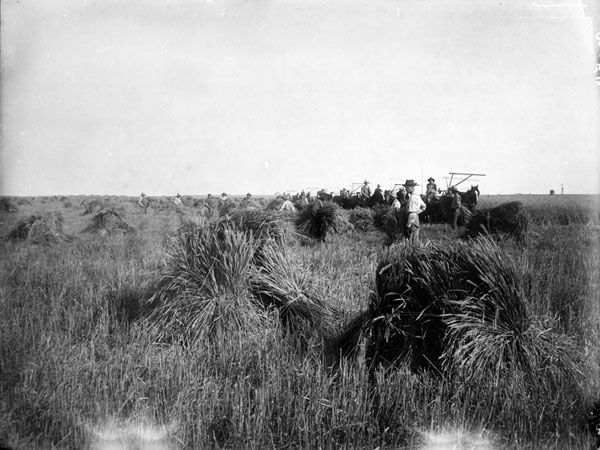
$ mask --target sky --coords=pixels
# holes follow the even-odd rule
[[[461,187],[477,183],[482,194],[547,194],[551,189],[568,194],[600,194],[600,88],[594,84],[595,63],[600,61],[599,21],[591,20],[598,0],[435,0],[57,0],[51,1],[7,0],[1,1],[0,195],[156,195],[246,194],[264,194],[324,188],[335,190],[368,180],[385,188],[412,178],[423,186],[431,175],[444,188],[450,172],[486,174],[466,180]]]

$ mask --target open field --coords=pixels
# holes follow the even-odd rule
[[[0,235],[8,236],[22,219],[37,213],[59,211],[62,240],[38,244],[26,239],[2,239],[0,271],[0,444],[19,449],[77,449],[113,439],[105,433],[99,438],[90,430],[112,423],[116,431],[140,423],[167,427],[143,435],[161,448],[304,449],[365,448],[428,449],[444,434],[456,448],[499,449],[592,449],[592,438],[586,427],[586,413],[600,395],[600,196],[518,196],[481,196],[479,207],[489,208],[508,201],[521,200],[530,223],[523,243],[504,239],[482,243],[499,269],[488,278],[508,285],[524,302],[521,309],[523,348],[537,350],[541,337],[544,345],[529,373],[511,357],[514,348],[494,361],[495,350],[514,337],[503,337],[484,348],[487,356],[474,363],[461,350],[469,347],[458,339],[455,354],[465,356],[463,364],[437,370],[414,370],[408,358],[371,370],[364,352],[336,361],[326,351],[354,319],[367,310],[377,289],[376,271],[380,262],[406,251],[399,244],[386,249],[384,233],[378,230],[361,231],[348,225],[322,243],[314,243],[294,233],[292,215],[272,212],[284,231],[280,278],[289,285],[308,286],[334,314],[324,317],[319,329],[299,328],[293,333],[276,318],[276,310],[243,313],[246,324],[260,321],[261,327],[227,328],[224,312],[216,333],[191,340],[183,337],[194,326],[184,315],[169,322],[144,314],[144,301],[159,289],[161,277],[173,267],[174,251],[181,250],[173,236],[182,226],[207,222],[189,197],[180,210],[158,198],[144,214],[138,211],[135,197],[102,197],[102,205],[91,206],[92,197],[45,197],[9,199],[13,207],[0,212]],[[463,249],[476,243],[457,244],[458,231],[441,224],[422,226],[421,239],[424,249]],[[246,295],[244,268],[218,294],[236,306]],[[110,205],[128,225],[115,229],[91,219]],[[183,331],[164,337],[176,321]],[[339,210],[347,225],[351,213]],[[253,243],[240,236],[240,246]],[[238,265],[241,253],[231,252]]]

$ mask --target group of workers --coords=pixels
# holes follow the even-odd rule
[[[412,179],[407,179],[395,196],[391,204],[391,209],[395,211],[403,210],[407,212],[406,222],[404,228],[406,239],[413,244],[419,241],[419,230],[420,226],[419,215],[425,211],[428,204],[437,201],[439,192],[434,177],[429,177],[425,192],[425,201],[415,191],[415,187],[420,186]],[[321,208],[324,200],[329,199],[330,195],[327,189],[321,189],[311,202],[310,195],[303,191],[299,194],[298,199],[303,207],[312,203],[314,212]],[[461,206],[461,198],[458,190],[453,186],[448,190],[452,195],[452,202],[450,208],[450,224],[452,229],[456,229]],[[374,196],[380,196],[383,200],[384,194],[379,183],[373,192],[371,189],[369,181],[365,180],[359,192],[360,198],[367,200]],[[220,207],[226,204],[229,200],[227,195],[224,191],[219,199],[213,198],[211,194],[207,194],[206,207]],[[281,196],[284,200],[278,210],[282,211],[295,211],[295,207],[289,194]],[[146,214],[149,203],[147,196],[142,192],[138,201],[139,209]],[[178,192],[172,203],[179,209],[182,205],[181,196]],[[248,205],[252,200],[252,196],[249,192],[240,203]],[[347,190],[342,190],[341,195],[348,194]]]

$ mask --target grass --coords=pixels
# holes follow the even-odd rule
[[[596,223],[531,223],[523,244],[500,239],[489,264],[498,264],[482,271],[497,278],[508,263],[528,320],[520,325],[521,314],[507,331],[482,323],[493,320],[485,303],[468,303],[454,313],[458,324],[445,351],[452,364],[444,377],[434,371],[413,371],[406,362],[379,368],[370,376],[366,358],[342,359],[333,372],[324,360],[316,338],[300,352],[274,311],[261,316],[261,326],[238,332],[230,330],[212,338],[159,340],[154,319],[135,316],[135,303],[178,277],[205,299],[229,298],[231,302],[244,300],[252,273],[252,248],[246,234],[233,232],[222,242],[214,242],[210,255],[231,269],[230,275],[203,286],[209,265],[185,259],[186,251],[177,257],[195,269],[184,277],[171,258],[177,245],[172,236],[182,225],[178,216],[150,208],[147,215],[138,214],[133,199],[108,199],[124,208],[128,221],[139,232],[106,238],[83,232],[89,220],[76,198],[69,209],[62,209],[65,231],[78,239],[38,247],[25,241],[1,241],[0,284],[0,444],[25,449],[79,449],[89,436],[89,427],[112,420],[124,424],[140,421],[167,426],[170,441],[179,448],[421,448],[430,433],[452,429],[485,434],[499,449],[580,449],[592,446],[585,415],[600,390],[600,230]],[[266,272],[275,291],[286,295],[317,291],[319,302],[339,313],[325,326],[333,336],[368,307],[371,293],[378,292],[376,274],[387,237],[376,230],[328,235],[327,245],[307,246],[285,241],[273,258],[272,270]],[[59,198],[19,203],[19,213],[1,213],[0,230],[5,235],[23,216],[61,208]],[[421,227],[424,251],[453,246],[457,233],[443,225]],[[514,358],[496,377],[483,376],[497,368],[485,365],[485,350]],[[573,345],[581,355],[577,385],[572,385],[572,366],[553,367],[554,361],[569,361]],[[538,367],[535,380],[543,373],[545,382],[531,388],[526,367]],[[530,199],[518,198],[528,210]],[[189,238],[211,240],[208,235]]]

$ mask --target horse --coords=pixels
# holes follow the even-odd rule
[[[372,208],[378,205],[385,204],[385,198],[383,193],[380,189],[376,189],[372,196],[368,199],[367,199],[366,203],[369,208]]]
[[[353,209],[362,206],[362,207],[366,206],[364,200],[360,198],[356,195],[352,195],[349,191],[344,189],[337,195],[333,196],[331,200],[342,208],[345,209]]]
[[[475,186],[471,185],[471,188],[467,191],[463,193],[458,193],[461,197],[462,202],[463,206],[467,207],[471,212],[473,212],[478,203],[478,200],[480,193],[478,185]]]
[[[427,203],[425,196],[421,196],[426,202],[427,207],[421,216],[422,220],[429,223],[447,223],[450,219],[450,209],[452,202],[452,195],[447,193],[439,197],[431,198]],[[473,186],[466,192],[459,192],[462,203],[462,207],[468,210],[463,213],[461,211],[461,216],[459,219],[459,224],[463,224],[468,221],[469,212],[473,212],[478,204],[479,192],[479,187],[478,186]]]

